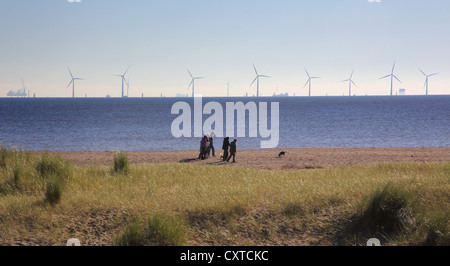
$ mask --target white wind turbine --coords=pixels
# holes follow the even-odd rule
[[[305,89],[306,85],[308,85],[309,82],[309,96],[311,96],[311,84],[312,79],[317,79],[321,77],[311,77],[306,68],[305,67],[305,71],[308,77],[308,79],[304,86]]]
[[[398,80],[401,84],[402,83],[394,74],[394,70],[396,62],[395,61],[392,69],[391,74],[385,76],[380,78],[381,79],[383,79],[389,77],[391,78],[391,83],[390,94],[392,97],[393,93],[393,80],[394,78]]]
[[[426,78],[424,87],[425,85],[426,89],[426,95],[428,95],[428,85],[429,77],[439,74],[440,73],[435,73],[428,75],[424,73],[420,68],[419,70]]]
[[[189,69],[187,70],[191,78],[192,78],[190,83],[188,87],[189,90],[189,86],[190,88],[192,84],[192,97],[194,97],[195,93],[195,80],[198,79],[202,79],[205,77],[194,77],[189,70]]]
[[[349,96],[351,96],[351,88],[352,84],[356,86],[357,85],[353,82],[352,78],[354,71],[352,71],[352,72],[349,79],[341,81],[344,82],[349,82]]]
[[[72,83],[72,96],[74,99],[75,84],[75,80],[84,80],[81,78],[76,78],[73,76],[71,71],[70,68],[68,69],[71,77],[71,81],[70,82],[66,88],[67,89]]]
[[[124,81],[126,84],[126,80],[125,76],[130,67],[131,66],[129,66],[124,73],[125,74],[120,75],[116,75],[114,76],[118,76],[122,78],[122,92],[121,97],[124,97]]]
[[[266,78],[270,78],[269,76],[263,75],[259,75],[254,64],[253,63],[253,67],[256,74],[256,76],[252,83],[249,85],[252,86],[256,80],[257,82],[257,92],[256,97],[259,97],[259,78],[261,77]]]

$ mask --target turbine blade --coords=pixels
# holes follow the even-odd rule
[[[401,83],[402,83],[395,75],[391,75],[396,79]]]
[[[250,85],[251,87],[254,83],[258,78],[258,77],[257,75]]]
[[[188,90],[190,88],[194,81],[194,79],[192,79],[188,87]]]
[[[383,79],[391,76],[391,74],[389,75],[387,75],[383,77],[382,77],[378,79]]]
[[[303,88],[305,88],[311,80],[310,77],[305,84]]]
[[[439,74],[440,73],[434,73],[428,76],[429,77]]]
[[[351,83],[356,87],[358,86],[351,80]]]
[[[124,76],[125,76],[131,66],[131,64],[126,70],[123,75]]]
[[[305,66],[305,71],[308,77],[310,77],[310,76]]]
[[[340,81],[342,82],[347,82],[351,80],[349,79],[345,80]]]
[[[253,63],[253,67],[255,72],[257,76],[259,75],[254,64]]]
[[[422,71],[419,67],[419,71],[425,76],[428,76]]]
[[[73,79],[73,77],[72,73],[69,67],[68,69],[70,74]]]
[[[190,71],[189,70],[188,68],[187,70],[188,72],[192,79],[193,78],[194,78]]]
[[[66,89],[72,84],[73,80],[73,78],[67,86]]]
[[[395,61],[392,69],[391,74],[393,74],[396,63]]]
[[[259,77],[271,78],[270,77],[270,76],[263,75],[259,75]]]

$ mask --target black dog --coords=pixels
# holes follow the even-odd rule
[[[281,151],[278,156],[280,157],[284,156],[287,152]]]

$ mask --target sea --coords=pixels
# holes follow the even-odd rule
[[[185,102],[194,109],[194,98],[162,98],[0,98],[0,145],[33,151],[146,151],[195,150],[199,149],[200,137],[174,137],[171,130],[172,123],[180,115],[171,113],[172,106],[177,102]],[[279,139],[277,148],[347,148],[370,147],[450,147],[450,95],[436,95],[432,96],[412,96],[290,97],[233,97],[227,98],[206,97],[202,98],[203,106],[209,102],[219,102],[226,112],[226,102],[260,103],[268,102],[269,116],[271,103],[279,103]],[[238,139],[237,145],[238,149],[260,149],[262,137],[251,137],[247,134],[242,137],[230,136]],[[223,138],[215,132],[215,148],[220,149]],[[204,121],[212,115],[202,115]],[[224,113],[224,129],[226,121]],[[249,127],[247,122],[246,133]]]

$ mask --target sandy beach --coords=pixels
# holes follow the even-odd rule
[[[131,163],[136,164],[167,163],[181,163],[215,165],[228,165],[234,167],[248,167],[266,169],[290,169],[313,168],[320,168],[336,166],[359,165],[365,165],[383,162],[429,162],[450,161],[450,148],[447,147],[443,148],[321,148],[280,149],[238,150],[236,157],[236,163],[230,163],[224,162],[219,158],[223,150],[216,150],[216,157],[211,157],[205,160],[198,160],[198,151],[194,150],[178,151],[130,151],[126,152]],[[55,152],[75,165],[83,166],[90,165],[112,165],[114,151],[74,151],[72,152]],[[286,151],[286,155],[282,157],[278,157],[279,151]]]

